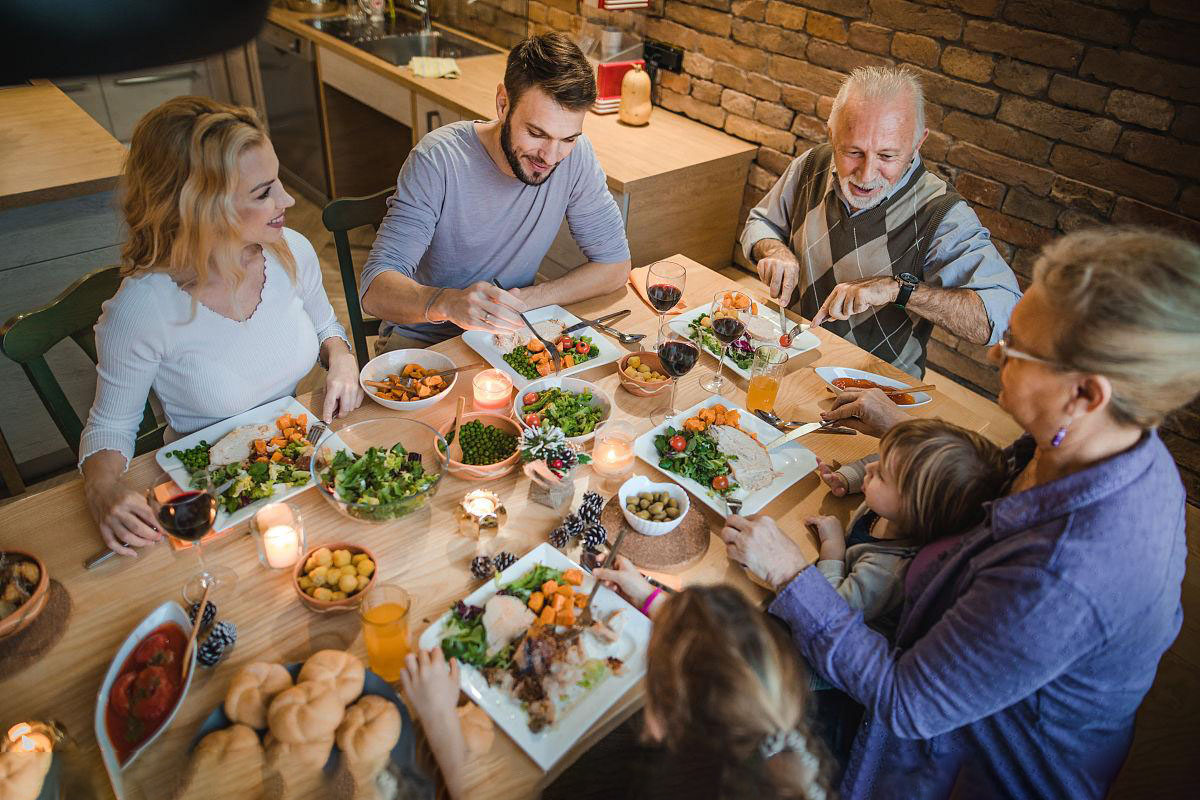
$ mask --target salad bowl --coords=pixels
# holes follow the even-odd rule
[[[596,384],[577,378],[552,376],[530,382],[514,399],[513,414],[523,428],[535,427],[543,422],[562,428],[567,442],[582,447],[593,439],[596,431],[611,415],[613,404],[611,396]],[[554,401],[554,409],[548,412],[544,406],[539,407],[538,401],[545,400],[545,392],[556,389],[574,396],[565,402],[561,400]],[[585,403],[578,396],[585,392],[591,393],[591,400]],[[534,402],[525,401],[536,395]]]

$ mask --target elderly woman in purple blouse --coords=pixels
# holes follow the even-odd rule
[[[1034,281],[1012,314],[1010,329],[989,355],[1001,367],[1000,403],[1028,433],[1010,447],[1011,485],[976,529],[926,546],[914,559],[906,575],[906,601],[893,644],[867,626],[772,519],[730,517],[722,533],[731,557],[778,590],[769,611],[789,626],[798,649],[824,676],[866,707],[840,786],[844,798],[1025,797],[1103,798],[1131,744],[1135,712],[1153,680],[1158,662],[1181,628],[1180,587],[1185,565],[1185,493],[1172,458],[1155,430],[1164,417],[1200,392],[1200,247],[1162,234],[1130,229],[1098,229],[1065,236],[1045,248],[1034,268]],[[856,420],[876,436],[906,416],[876,391],[845,393],[826,417]]]

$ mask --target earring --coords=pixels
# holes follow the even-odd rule
[[[1056,448],[1060,446],[1067,436],[1068,426],[1064,425],[1057,430],[1051,441],[1051,447]]]

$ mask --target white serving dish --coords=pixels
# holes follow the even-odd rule
[[[450,396],[458,379],[458,374],[451,376],[447,387],[435,395],[427,398],[406,402],[384,399],[378,396],[373,388],[368,387],[364,381],[381,381],[389,374],[399,374],[406,364],[415,363],[422,367],[439,371],[451,369],[456,366],[450,358],[434,350],[422,349],[403,349],[383,353],[370,360],[360,371],[360,384],[367,397],[386,408],[401,411],[413,411],[425,409],[440,402]]]
[[[711,314],[712,303],[688,311],[670,319],[669,324],[670,328],[686,338],[689,332],[689,323],[703,314]],[[790,347],[785,349],[790,358],[818,347],[821,341],[804,326],[802,333],[795,337]],[[783,332],[778,330],[778,314],[764,313],[764,306],[760,303],[758,317],[770,323],[776,331],[774,342],[759,342],[752,339],[752,344],[778,344],[778,338]],[[744,379],[750,379],[750,370],[742,368],[727,357],[723,360],[727,368]],[[701,352],[716,359],[716,355],[701,345]]]
[[[544,770],[548,770],[579,742],[603,715],[631,689],[640,683],[646,671],[646,652],[651,631],[650,621],[614,592],[602,585],[593,601],[594,613],[603,618],[613,611],[620,610],[621,634],[617,641],[608,645],[601,644],[592,636],[584,636],[587,653],[592,658],[616,657],[625,661],[620,675],[611,675],[558,717],[556,723],[536,734],[530,731],[520,702],[501,690],[489,686],[483,675],[471,665],[461,667],[461,689],[482,709]],[[539,563],[558,569],[581,569],[578,565],[545,541],[502,572],[496,580],[490,580],[462,600],[468,604],[482,607],[498,590],[500,585],[517,579]],[[439,647],[449,612],[432,623],[421,635],[419,645],[422,650]],[[584,583],[578,590],[589,593],[595,580],[584,570]]]
[[[639,436],[634,442],[634,451],[636,456],[689,491],[718,513],[724,515],[729,512],[724,498],[710,488],[684,476],[660,468],[658,453],[654,446],[654,437],[662,432],[669,424],[680,430],[684,421],[698,413],[701,409],[720,404],[739,412],[739,425],[744,431],[757,435],[758,441],[765,445],[779,437],[780,431],[746,410],[732,405],[723,397],[711,396],[686,410],[678,413],[670,420]],[[758,513],[785,490],[817,468],[816,456],[807,448],[795,440],[770,450],[769,455],[777,476],[771,484],[753,492],[734,495],[743,501],[742,516]]]
[[[463,341],[494,367],[508,374],[517,389],[522,390],[534,380],[520,375],[503,358],[504,354],[496,347],[493,334],[476,330],[463,332]],[[573,375],[591,368],[616,361],[626,352],[611,339],[590,327],[585,327],[573,332],[572,336],[588,336],[599,349],[597,357],[561,371],[559,377]],[[550,305],[524,312],[532,324],[556,318],[568,327],[581,322],[579,318],[559,305]],[[522,330],[522,335],[529,333],[527,328]]]
[[[107,733],[105,715],[111,689],[122,667],[135,648],[155,629],[169,621],[179,625],[186,635],[190,634],[192,624],[181,606],[172,600],[159,606],[141,621],[126,638],[116,653],[106,673],[97,696],[94,717],[95,736],[100,748],[105,767],[118,798],[124,797],[120,771],[132,764],[138,756],[162,735],[169,727],[185,701],[196,667],[196,643],[193,641],[188,673],[184,676],[181,694],[173,709],[156,732],[132,752],[127,762],[121,765]]]
[[[878,384],[903,390],[907,388],[907,384],[901,381],[870,372],[853,368],[832,366],[815,367],[816,374],[830,386],[834,388],[833,380],[839,378],[847,378],[873,381]],[[900,407],[914,407],[929,403],[933,398],[926,392],[913,393],[914,403],[908,404],[896,404]]]
[[[650,536],[659,536],[667,534],[680,525],[690,509],[690,499],[688,493],[679,485],[672,483],[655,483],[645,476],[638,475],[630,478],[622,484],[618,491],[620,508],[628,524],[639,533]],[[628,497],[645,491],[658,492],[666,492],[679,503],[680,514],[676,519],[665,522],[657,522],[640,518],[628,511],[626,504]]]
[[[612,397],[603,389],[594,383],[576,378],[551,376],[531,382],[517,393],[513,403],[512,412],[523,429],[528,428],[524,421],[525,414],[522,410],[524,395],[530,392],[540,392],[549,388],[560,388],[569,392],[578,393],[588,389],[592,394],[592,405],[601,407],[603,411],[601,418],[592,432],[583,436],[567,437],[566,441],[574,445],[583,446],[593,439],[597,430],[610,418],[613,405]]]

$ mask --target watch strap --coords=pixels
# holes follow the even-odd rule
[[[896,300],[894,301],[896,306],[904,308],[918,283],[908,281],[896,275],[899,288]]]

